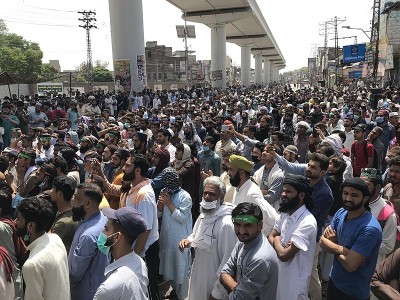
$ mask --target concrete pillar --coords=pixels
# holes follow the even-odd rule
[[[264,65],[263,76],[264,78],[263,82],[265,86],[269,85],[270,81],[271,67],[271,63],[268,59],[264,59]]]
[[[241,84],[246,87],[250,86],[251,65],[251,47],[247,46],[242,46],[241,49]]]
[[[212,79],[211,83],[212,87],[221,88],[226,88],[226,33],[224,24],[216,24],[211,27],[211,75]]]
[[[257,85],[261,85],[262,83],[262,55],[260,54],[256,54],[255,57],[255,82]]]
[[[271,80],[272,82],[276,82],[276,68],[275,66],[271,66]]]
[[[114,66],[114,70],[116,74],[124,74],[119,79],[121,84],[128,82],[123,77],[130,78],[131,83],[130,90],[138,92],[142,91],[147,85],[147,77],[145,57],[144,31],[143,22],[143,17],[142,0],[109,0],[109,7],[112,47]],[[129,89],[129,84],[124,87],[124,90]],[[119,60],[123,60],[123,63],[114,63]],[[138,68],[138,59],[139,61],[139,71]],[[128,63],[130,67],[128,70]]]

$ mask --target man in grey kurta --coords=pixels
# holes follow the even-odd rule
[[[232,216],[234,224],[235,232],[239,240],[234,249],[231,256],[221,271],[220,282],[228,292],[230,300],[259,300],[276,299],[276,290],[278,282],[278,260],[274,250],[266,238],[261,232],[262,226],[262,214],[261,210],[256,204],[250,203],[241,203],[232,211]]]

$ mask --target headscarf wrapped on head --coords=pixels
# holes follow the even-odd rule
[[[175,160],[175,161],[174,165],[175,169],[180,169],[187,161],[191,160],[191,152],[190,148],[187,144],[183,143],[184,148],[183,152],[183,156],[181,160]]]
[[[176,170],[170,167],[167,168],[162,171],[162,178],[164,185],[165,188],[162,190],[166,190],[168,193],[173,194],[178,192],[181,188],[180,183],[179,176]]]
[[[338,134],[332,134],[324,138],[322,142],[325,142],[331,145],[333,148],[337,156],[342,158],[343,156],[342,150],[343,146],[342,140]]]

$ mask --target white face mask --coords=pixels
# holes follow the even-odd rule
[[[202,201],[201,200],[200,205],[203,209],[208,210],[215,209],[217,206],[218,200],[217,200],[210,202],[206,202],[203,198]]]

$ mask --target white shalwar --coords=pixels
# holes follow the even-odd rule
[[[191,243],[191,247],[195,248],[195,256],[190,279],[189,295],[188,300],[209,299],[210,294],[217,299],[228,299],[228,295],[226,291],[219,281],[219,276],[222,269],[229,258],[237,240],[234,230],[231,216],[231,212],[235,206],[230,203],[223,203],[215,213],[214,215],[206,218],[201,214],[194,225],[193,232],[188,238]]]

